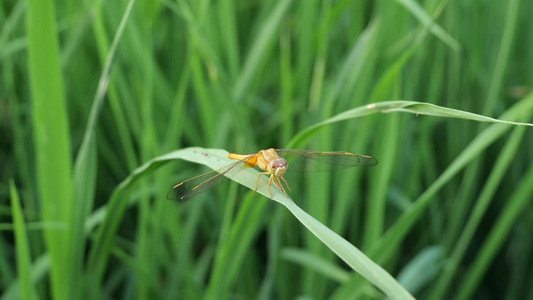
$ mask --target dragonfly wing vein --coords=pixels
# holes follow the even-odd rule
[[[280,157],[284,158],[289,162],[288,171],[301,171],[305,172],[312,171],[324,171],[348,168],[358,166],[373,166],[378,164],[377,160],[373,157],[341,151],[335,152],[324,152],[307,150],[291,149],[278,149],[276,151]]]
[[[179,200],[184,201],[189,199],[200,193],[208,190],[226,181],[242,170],[245,166],[246,159],[243,159],[220,169],[205,173],[190,179],[184,181],[174,186],[173,189],[168,192],[167,199],[172,200]]]

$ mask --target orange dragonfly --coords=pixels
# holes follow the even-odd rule
[[[245,168],[259,167],[263,171],[259,173],[254,194],[257,190],[261,175],[270,175],[268,183],[268,190],[272,200],[272,193],[270,189],[272,183],[290,198],[283,185],[282,180],[290,192],[290,188],[283,176],[289,168],[289,162],[291,165],[291,171],[321,171],[330,170],[360,166],[374,166],[378,164],[377,160],[370,156],[339,151],[331,152],[324,152],[307,150],[287,149],[272,149],[262,150],[256,153],[246,155],[231,153],[227,157],[238,161],[220,169],[203,174],[184,181],[175,185],[167,194],[166,198],[170,200],[187,200],[198,194],[210,189],[234,176]]]

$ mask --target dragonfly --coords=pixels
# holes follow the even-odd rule
[[[290,191],[290,187],[284,177],[286,170],[306,172],[309,171],[323,171],[347,168],[359,166],[374,166],[378,164],[377,159],[367,155],[355,154],[351,152],[339,151],[327,152],[297,149],[275,149],[272,148],[252,154],[243,154],[229,153],[228,158],[237,161],[220,169],[208,172],[184,181],[173,186],[167,194],[166,199],[173,200],[185,201],[220,184],[233,177],[244,169],[257,167],[262,170],[258,176],[253,196],[257,190],[261,176],[270,176],[268,182],[268,189],[271,199],[273,199],[271,189],[272,184],[290,198],[285,187]]]

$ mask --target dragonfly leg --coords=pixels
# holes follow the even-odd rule
[[[284,178],[283,176],[280,176],[283,181],[283,183],[284,181],[286,186],[289,190],[290,192],[291,190],[291,189],[288,183]],[[281,186],[281,181],[280,184]]]
[[[252,195],[252,199],[255,194],[257,190],[260,178],[261,178],[261,175],[267,175],[271,173],[267,172],[260,172],[257,180],[255,189]],[[270,186],[270,180],[269,182],[269,188]]]
[[[284,178],[280,176],[276,176],[276,183],[285,194],[286,195],[290,198],[290,197],[284,188],[280,179],[278,178],[281,177],[286,184],[290,191],[290,188]]]
[[[273,180],[273,177],[276,175],[272,174],[271,174],[268,185],[268,190],[270,195],[270,199],[273,200],[273,198],[270,187]]]

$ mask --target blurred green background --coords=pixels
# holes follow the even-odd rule
[[[287,147],[299,131],[342,112],[378,101],[403,100],[426,102],[497,118],[503,114],[515,121],[530,122],[533,75],[533,1],[444,1],[434,0],[358,1],[305,0],[247,1],[229,0],[97,1],[3,0],[0,5],[0,291],[3,299],[382,299],[382,293],[352,271],[298,222],[284,207],[235,183],[224,184],[183,204],[164,199],[172,185],[208,170],[204,167],[176,159],[155,170],[133,172],[142,164],[165,153],[190,146],[220,148],[239,153],[254,153],[261,149]],[[342,150],[375,156],[380,162],[377,167],[288,176],[292,197],[304,210],[355,245],[399,280],[418,299],[533,299],[533,200],[532,128],[484,124],[473,121],[385,112],[328,125],[301,148],[317,150]]]

